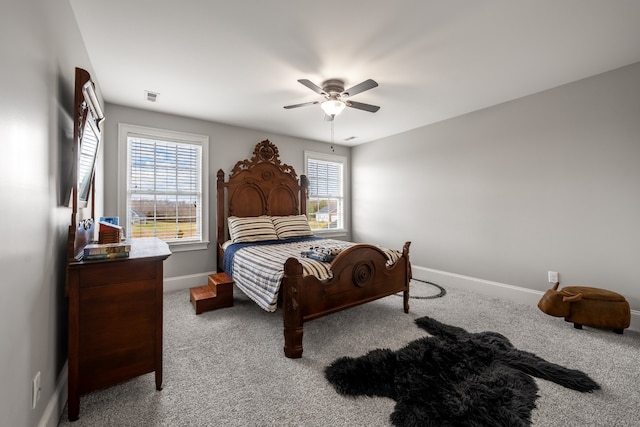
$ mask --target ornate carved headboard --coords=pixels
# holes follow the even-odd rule
[[[306,214],[306,205],[308,182],[306,176],[301,175],[299,180],[295,171],[291,166],[281,163],[277,147],[268,140],[264,140],[255,146],[251,159],[238,161],[233,168],[226,183],[225,174],[222,169],[217,172],[217,231],[218,267],[222,262],[222,251],[220,246],[227,240],[227,216],[245,217],[265,215],[280,216]]]

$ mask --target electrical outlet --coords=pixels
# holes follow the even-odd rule
[[[554,283],[554,284],[559,282],[559,273],[557,272],[552,271],[548,271],[548,282],[550,283]]]
[[[34,377],[32,381],[32,409],[35,409],[38,402],[40,398],[41,390],[41,373],[39,370]]]

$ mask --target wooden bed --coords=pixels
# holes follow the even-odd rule
[[[280,288],[278,305],[283,314],[285,355],[290,358],[298,358],[302,356],[303,323],[311,320],[403,291],[403,307],[406,314],[409,310],[409,283],[411,276],[409,253],[410,242],[405,242],[400,259],[391,267],[386,266],[387,258],[381,249],[373,245],[359,244],[341,252],[331,263],[332,279],[323,282],[312,276],[303,276],[303,268],[297,258],[288,258],[284,266],[284,276]],[[224,243],[228,240],[227,221],[228,216],[253,217],[262,215],[281,216],[306,214],[308,179],[302,174],[299,179],[292,167],[280,162],[277,146],[266,140],[256,145],[251,159],[238,161],[233,168],[227,182],[223,169],[217,172],[217,271],[223,271]]]

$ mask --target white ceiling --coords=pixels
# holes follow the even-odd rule
[[[335,144],[355,145],[385,137],[520,97],[640,61],[640,0],[325,0],[321,1],[281,0],[226,1],[212,0],[70,0],[104,99],[111,103],[186,116],[270,132],[323,141],[331,141],[331,129],[319,105],[287,110],[282,106],[322,99],[319,95],[296,81],[305,78],[319,85],[328,78],[342,78],[347,88],[371,78],[380,86],[354,96],[352,100],[382,106],[376,114],[348,108],[335,121]],[[146,90],[160,93],[156,104],[146,101]]]

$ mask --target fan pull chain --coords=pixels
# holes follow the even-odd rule
[[[332,121],[331,119],[331,148],[332,152],[335,152],[334,147],[334,126],[335,118],[334,116]]]

